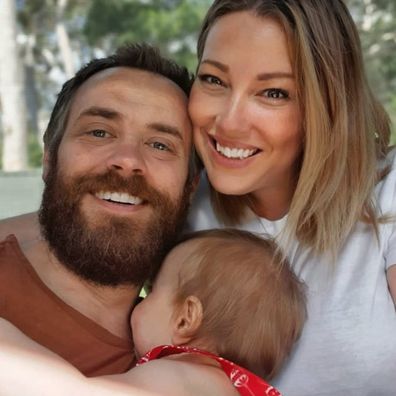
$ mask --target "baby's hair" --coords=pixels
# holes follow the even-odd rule
[[[203,340],[212,347],[213,352],[244,367],[268,380],[276,374],[289,354],[295,341],[299,338],[306,316],[306,311],[304,287],[290,268],[289,264],[273,240],[257,236],[249,232],[235,229],[214,229],[195,232],[182,238],[181,243],[195,242],[191,251],[185,258],[189,264],[182,268],[179,280],[179,286],[175,296],[176,305],[181,305],[187,297],[193,295],[200,299],[203,307],[203,321],[193,340]]]

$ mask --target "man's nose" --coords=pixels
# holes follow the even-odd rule
[[[245,131],[248,129],[249,125],[247,114],[247,105],[246,100],[242,97],[234,96],[223,102],[216,117],[216,126],[217,132],[221,133],[222,136],[230,138],[237,138],[241,137],[246,136]]]
[[[146,169],[146,165],[143,150],[138,143],[124,142],[112,146],[112,150],[107,159],[107,165],[108,169],[111,169],[123,174],[124,176],[128,176],[132,174],[144,174]]]

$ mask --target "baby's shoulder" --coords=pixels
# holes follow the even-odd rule
[[[145,390],[163,395],[181,396],[187,394],[193,396],[237,396],[238,393],[222,370],[215,365],[211,364],[206,364],[200,359],[195,356],[185,354],[165,357],[145,363],[133,369],[126,374],[133,385]]]

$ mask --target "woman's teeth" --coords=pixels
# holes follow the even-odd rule
[[[217,141],[216,144],[216,151],[218,152],[227,158],[234,159],[245,159],[255,154],[258,150],[256,149],[244,149],[230,148],[221,146]]]

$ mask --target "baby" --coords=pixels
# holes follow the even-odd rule
[[[0,371],[0,382],[9,392],[0,392],[2,396],[14,396],[27,391],[30,396],[43,395],[45,389],[50,395],[55,389],[57,395],[69,394],[122,395],[215,395],[219,396],[246,395],[279,395],[278,391],[262,380],[270,380],[279,370],[299,336],[306,316],[304,287],[293,273],[273,242],[241,230],[223,229],[196,232],[187,236],[168,254],[152,286],[152,291],[133,311],[131,322],[136,352],[140,360],[137,366],[125,374],[99,378],[86,378],[60,358],[38,346],[41,356],[7,346],[7,334],[0,338],[0,360],[8,363]],[[23,381],[16,379],[24,379],[29,384],[24,388]],[[37,379],[38,372],[44,373]]]

